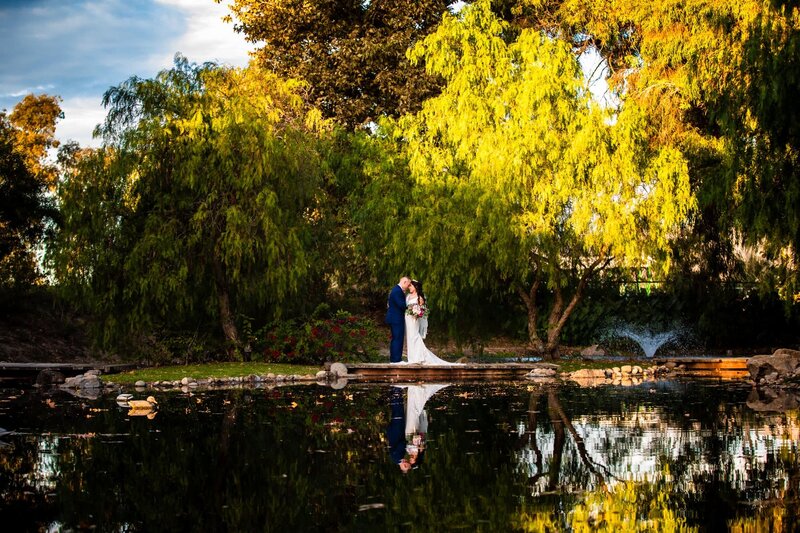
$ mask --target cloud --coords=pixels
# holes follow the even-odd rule
[[[148,78],[154,76],[158,71],[172,66],[175,53],[180,52],[192,62],[214,61],[240,67],[247,63],[248,43],[221,19],[229,12],[226,6],[207,0],[2,0],[0,4],[0,47],[3,51],[3,59],[0,63],[0,109],[11,109],[26,93],[45,93],[62,96],[65,119],[59,124],[58,135],[62,140],[73,139],[83,144],[97,145],[90,135],[94,126],[104,118],[105,112],[100,105],[102,94],[108,89],[135,75]]]
[[[102,93],[109,85],[118,83],[136,72],[131,67],[139,66],[175,34],[183,32],[183,19],[174,10],[162,8],[150,2],[118,0],[85,0],[74,2],[65,2],[58,0],[41,0],[31,3],[3,4],[0,10],[0,45],[4,51],[4,59],[0,72],[0,94],[16,94],[29,87],[43,86],[54,88],[57,93],[65,97],[93,92]]]
[[[246,42],[244,36],[235,32],[232,24],[223,22],[222,18],[231,13],[226,5],[216,3],[211,0],[200,1],[194,0],[154,0],[160,4],[173,7],[183,13],[186,25],[185,31],[170,42],[169,49],[173,51],[169,56],[159,55],[152,58],[153,64],[159,68],[171,66],[174,53],[179,52],[193,62],[212,61],[221,64],[239,67],[246,65],[249,59],[248,53],[253,50],[253,45]]]
[[[90,146],[97,147],[101,144],[100,139],[92,139],[92,132],[97,125],[104,121],[106,112],[101,103],[101,96],[95,97],[75,97],[64,99],[61,106],[65,116],[57,125],[57,136],[62,142],[70,140],[76,141],[82,146]]]

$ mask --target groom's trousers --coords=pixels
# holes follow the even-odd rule
[[[400,362],[402,359],[402,353],[404,341],[405,329],[405,325],[402,321],[401,323],[394,323],[390,324],[392,338],[390,342],[390,363]]]

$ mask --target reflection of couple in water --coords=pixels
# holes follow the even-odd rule
[[[426,438],[428,430],[428,420],[427,413],[424,409],[426,403],[431,396],[448,385],[419,385],[397,386],[392,387],[390,393],[390,401],[391,417],[387,430],[390,456],[404,473],[419,466],[423,459],[426,446]],[[407,390],[407,399],[404,403],[403,390]]]

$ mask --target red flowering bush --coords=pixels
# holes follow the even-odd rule
[[[292,320],[282,321],[268,326],[255,334],[254,352],[262,354],[264,360],[271,362],[321,364],[326,361],[361,362],[380,361],[379,347],[387,344],[387,333],[368,318],[353,315],[345,311],[338,311],[331,317],[324,318],[314,317],[305,322],[300,323]]]

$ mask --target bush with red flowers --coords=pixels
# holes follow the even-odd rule
[[[374,362],[382,360],[378,348],[387,344],[387,333],[384,328],[379,327],[369,318],[353,315],[345,311],[339,311],[328,317],[319,317],[317,313],[305,322],[287,320],[271,324],[254,333],[254,354],[260,354],[264,361],[286,363],[321,364],[327,361],[358,362]]]

